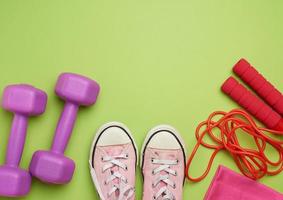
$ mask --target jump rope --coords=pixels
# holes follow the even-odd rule
[[[279,173],[283,170],[283,141],[277,136],[283,136],[283,120],[281,116],[283,115],[283,95],[270,83],[252,66],[246,60],[242,59],[233,67],[233,71],[261,97],[264,101],[261,100],[232,77],[228,78],[221,87],[222,91],[229,96],[240,105],[249,112],[239,109],[235,109],[228,112],[218,111],[214,112],[204,121],[200,123],[196,129],[195,134],[197,142],[188,160],[186,168],[186,177],[190,180],[196,182],[203,180],[208,174],[216,156],[221,150],[226,151],[231,155],[241,172],[246,176],[255,180],[259,179],[266,175],[275,175]],[[197,152],[201,146],[213,150],[207,166],[203,174],[198,177],[192,177],[190,174],[190,168]],[[255,146],[254,148],[245,146],[240,141],[239,134],[245,134],[253,139]],[[274,161],[265,153],[268,146],[273,148],[277,154],[278,158]],[[263,123],[268,128],[259,127],[252,117],[253,116]],[[208,137],[212,143],[206,142],[205,137]]]

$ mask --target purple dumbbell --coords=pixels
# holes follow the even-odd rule
[[[30,189],[31,179],[30,173],[18,167],[20,162],[25,141],[27,128],[28,117],[42,114],[45,110],[47,99],[47,95],[42,91],[31,86],[27,85],[10,85],[5,88],[3,96],[2,103],[3,107],[7,110],[14,112],[14,117],[10,133],[9,140],[7,148],[5,164],[0,167],[0,196],[4,196],[15,197],[22,196],[28,193]]]
[[[56,94],[66,101],[64,109],[62,113],[55,132],[55,137],[54,137],[52,146],[50,151],[38,151],[34,154],[29,167],[31,174],[39,179],[44,182],[57,184],[61,184],[68,183],[72,178],[75,168],[75,164],[73,160],[64,156],[64,152],[72,132],[73,127],[75,122],[78,110],[80,105],[89,106],[95,103],[99,92],[99,85],[95,81],[80,75],[73,74],[69,73],[64,73],[59,76],[56,86]]]

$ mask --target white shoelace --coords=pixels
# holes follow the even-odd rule
[[[105,180],[104,184],[108,184],[116,179],[119,179],[118,184],[114,184],[113,186],[108,193],[108,198],[114,193],[117,191],[119,194],[118,200],[129,200],[134,194],[135,188],[129,185],[128,184],[128,180],[121,174],[117,171],[111,171],[111,175]],[[102,157],[102,161],[106,163],[103,167],[102,171],[103,173],[109,169],[111,170],[113,167],[117,167],[122,169],[126,171],[127,170],[128,170],[127,166],[123,162],[119,161],[123,159],[128,159],[128,154],[119,154],[121,155],[113,156],[106,156]]]
[[[160,188],[160,189],[153,197],[154,200],[161,198],[161,200],[175,200],[175,196],[173,194],[169,189],[169,186],[175,189],[176,187],[175,183],[171,180],[170,179],[170,175],[177,176],[177,172],[174,170],[172,170],[170,166],[179,164],[178,163],[178,160],[164,160],[154,159],[154,158],[151,160],[152,164],[156,164],[160,165],[159,167],[155,168],[152,172],[153,176],[154,175],[163,171],[164,172],[166,172],[166,175],[161,175],[153,182],[152,187],[155,187],[161,182],[165,183],[165,186]]]

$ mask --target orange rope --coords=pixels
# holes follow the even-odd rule
[[[281,141],[267,135],[267,133],[275,135],[283,135],[283,132],[272,130],[266,128],[258,127],[252,117],[245,111],[239,109],[235,109],[227,113],[222,111],[218,111],[211,114],[206,121],[200,123],[196,129],[195,134],[197,142],[188,160],[186,168],[186,177],[190,180],[196,182],[200,181],[206,177],[210,170],[215,157],[219,151],[224,150],[228,151],[233,158],[240,171],[246,176],[253,179],[259,179],[265,175],[275,175],[279,173],[283,170],[283,140]],[[189,174],[190,167],[196,153],[200,146],[202,146],[214,150],[210,158],[205,172],[200,176],[196,178],[191,177]],[[241,146],[237,133],[238,129],[249,135],[254,139],[256,145],[256,149],[248,148]],[[272,161],[266,156],[265,152],[267,144],[269,144],[275,149],[279,156],[278,160],[276,162]],[[215,144],[210,144],[204,141],[204,136],[208,135]],[[216,134],[215,129],[218,129],[218,135]],[[272,170],[269,168],[277,168]],[[219,119],[214,119],[218,117]]]

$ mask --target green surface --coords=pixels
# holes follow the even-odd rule
[[[94,107],[81,110],[70,142],[65,154],[76,160],[77,168],[71,184],[60,186],[52,186],[33,180],[31,193],[24,199],[44,200],[55,199],[66,200],[89,199],[98,199],[89,174],[88,161],[90,144],[96,129],[105,122],[114,120],[124,122],[131,130],[140,148],[146,133],[152,127],[161,123],[168,123],[179,129],[187,144],[189,153],[195,143],[194,130],[198,123],[206,118],[212,111],[233,109],[236,105],[219,91],[221,83],[232,74],[231,67],[240,57],[245,57],[276,86],[283,92],[282,72],[283,60],[282,52],[283,46],[283,1],[277,0],[266,1],[252,0],[229,1],[225,0],[146,0],[142,1],[126,0],[80,0],[76,1],[54,0],[45,1],[37,0],[0,0],[0,86],[1,92],[5,85],[16,83],[29,83],[46,91],[49,96],[47,109],[44,115],[30,120],[27,139],[21,164],[22,168],[27,168],[34,150],[49,148],[57,121],[64,103],[56,97],[53,91],[58,74],[67,71],[80,73],[95,79],[100,83],[102,88],[99,100]],[[197,184],[185,183],[184,199],[201,200],[204,195],[219,163],[238,171],[231,158],[224,152],[217,156],[211,172],[205,180]],[[0,143],[0,162],[3,163],[5,151],[12,115],[0,109],[1,138]],[[283,193],[282,185],[283,174],[272,177],[264,177],[261,182]],[[205,167],[209,152],[202,151],[194,165],[194,175],[200,174]],[[137,174],[137,199],[141,199],[142,185],[140,170]]]

